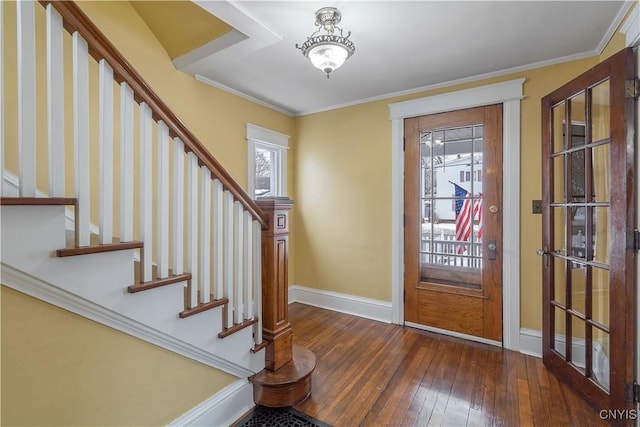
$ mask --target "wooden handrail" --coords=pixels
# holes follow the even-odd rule
[[[77,32],[84,38],[88,45],[90,55],[97,61],[105,59],[113,69],[115,78],[119,83],[126,82],[134,92],[137,103],[144,102],[150,107],[155,121],[161,120],[169,127],[171,136],[180,138],[185,143],[185,151],[194,153],[199,160],[199,164],[207,167],[215,178],[219,179],[225,189],[231,192],[234,196],[244,207],[265,228],[266,224],[265,216],[260,208],[196,137],[162,100],[143,78],[105,36],[91,21],[74,1],[38,0],[44,6],[51,4],[62,16],[65,29],[71,33]]]

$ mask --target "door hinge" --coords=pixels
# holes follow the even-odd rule
[[[640,384],[639,384],[635,381],[632,382],[634,383],[626,384],[626,398],[627,402],[635,403],[639,403],[640,401]]]
[[[403,152],[407,151],[406,150],[406,137],[403,137]]]
[[[403,303],[406,303],[406,290],[405,288],[403,295]]]
[[[628,232],[627,233],[627,250],[632,250],[636,252],[640,251],[640,231],[636,229],[634,231]]]
[[[625,96],[628,98],[638,98],[640,95],[640,79],[636,78],[634,79],[630,79],[625,81]]]

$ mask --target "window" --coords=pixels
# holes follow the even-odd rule
[[[248,159],[248,192],[254,197],[271,197],[286,196],[287,167],[286,158],[289,136],[247,123]]]

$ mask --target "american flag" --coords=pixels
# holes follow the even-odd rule
[[[469,194],[465,189],[452,182],[455,188],[455,211],[456,217],[455,221],[456,227],[456,241],[468,241],[471,235],[474,220],[480,224],[480,228],[477,235],[480,239],[482,236],[482,193],[479,198],[474,200],[467,198]],[[467,245],[463,245],[458,248],[458,254],[464,253],[467,249]]]

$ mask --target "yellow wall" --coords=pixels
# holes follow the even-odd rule
[[[541,314],[541,265],[536,253],[541,244],[541,216],[531,214],[531,200],[541,199],[541,121],[540,102],[542,97],[624,47],[623,38],[617,35],[600,58],[594,57],[420,93],[373,102],[298,118],[298,137],[295,156],[297,185],[294,199],[298,201],[296,220],[296,233],[291,236],[296,249],[294,284],[387,301],[391,301],[391,165],[390,161],[391,126],[388,104],[524,77],[524,98],[521,104],[521,234],[521,284],[521,327],[541,330],[542,325]],[[332,129],[330,136],[325,130]]]
[[[6,287],[1,286],[1,331],[2,365],[1,424],[7,426],[34,425],[47,426],[154,426],[165,425],[235,381],[235,377],[40,301]]]

